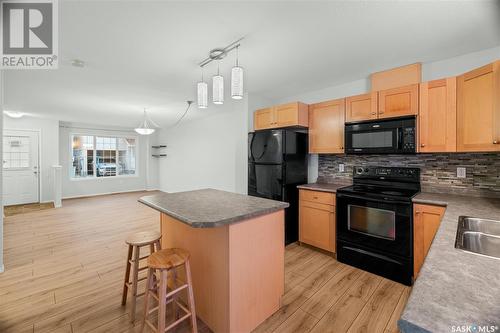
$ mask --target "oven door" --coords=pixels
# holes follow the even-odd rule
[[[339,239],[354,244],[358,244],[366,248],[370,248],[381,252],[406,257],[412,257],[412,244],[413,239],[412,234],[413,227],[412,214],[412,206],[410,202],[394,200],[389,198],[383,199],[378,199],[348,194],[337,193],[337,234]]]

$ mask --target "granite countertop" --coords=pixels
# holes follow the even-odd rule
[[[345,183],[317,183],[305,184],[297,186],[299,189],[303,189],[319,191],[325,192],[336,193],[337,189],[351,185],[352,184],[348,183],[344,182]]]
[[[212,189],[204,189],[200,190],[174,193],[163,193],[141,197],[139,202],[168,215],[194,228],[208,228],[217,227],[240,222],[247,219],[271,213],[289,207],[288,203],[218,190]]]
[[[413,288],[407,304],[399,321],[400,328],[404,332],[453,332],[453,326],[500,326],[500,260],[477,255],[459,250],[454,248],[458,219],[462,215],[500,220],[500,199],[495,199],[444,194],[420,193],[413,199],[414,203],[430,204],[447,206],[443,219]],[[479,332],[477,328],[471,332]]]

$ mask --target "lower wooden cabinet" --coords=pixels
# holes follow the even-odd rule
[[[416,278],[418,274],[430,248],[435,235],[439,227],[446,208],[441,206],[414,204],[414,272],[414,278]]]
[[[299,241],[322,249],[331,252],[336,252],[336,234],[335,211],[335,195],[332,193],[306,190],[300,189],[299,214]]]

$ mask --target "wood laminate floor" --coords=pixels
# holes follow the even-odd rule
[[[65,200],[62,208],[37,211],[6,217],[4,221],[4,262],[6,271],[0,274],[0,332],[58,332],[140,332],[140,325],[129,323],[129,306],[123,308],[120,303],[127,248],[123,240],[132,232],[148,230],[159,230],[159,213],[138,203],[136,199],[146,193],[132,193],[79,199]],[[286,248],[286,287],[282,308],[257,328],[255,332],[397,332],[396,322],[406,302],[410,288],[340,263],[325,254],[295,244]],[[139,323],[142,316],[142,300],[139,300],[137,312]],[[200,332],[209,332],[208,328],[200,322]],[[190,331],[186,325],[176,332]]]

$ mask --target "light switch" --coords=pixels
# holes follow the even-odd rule
[[[339,172],[344,172],[345,171],[345,167],[343,163],[340,163],[339,166]]]
[[[457,167],[457,178],[466,178],[466,168],[464,167]]]

